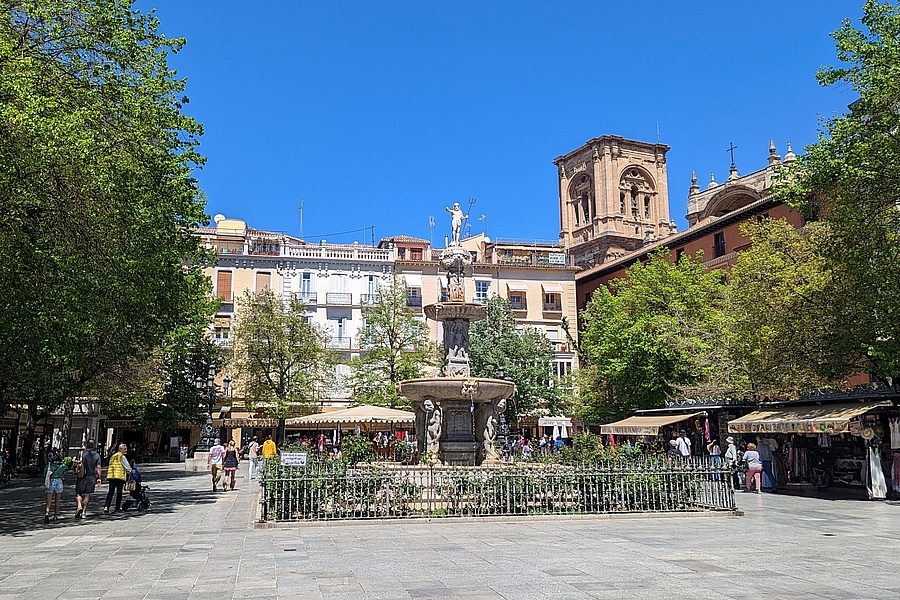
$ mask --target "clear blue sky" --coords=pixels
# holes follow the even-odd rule
[[[486,230],[491,237],[557,240],[559,228],[557,178],[552,160],[596,136],[611,134],[652,142],[657,139],[670,146],[668,165],[671,213],[682,230],[692,169],[704,190],[711,171],[721,183],[728,175],[730,141],[741,174],[765,167],[770,137],[783,156],[790,141],[796,153],[816,139],[821,117],[841,113],[854,98],[849,88],[819,88],[814,76],[820,66],[837,64],[834,43],[829,35],[845,17],[858,18],[863,0],[815,0],[735,2],[681,2],[389,1],[312,2],[308,1],[236,2],[229,0],[139,0],[140,10],[156,7],[165,35],[187,37],[187,46],[169,63],[188,79],[186,111],[205,125],[200,149],[209,160],[197,177],[208,198],[208,213],[243,219],[252,227],[298,234],[300,197],[304,198],[303,233],[307,241],[370,243],[373,225],[375,238],[403,234],[429,239],[428,216],[435,216],[434,243],[441,244],[450,227],[444,206],[477,198],[471,214],[472,234]]]

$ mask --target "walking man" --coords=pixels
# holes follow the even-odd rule
[[[257,436],[253,436],[252,440],[248,447],[248,456],[250,464],[249,469],[249,478],[252,480],[257,479],[259,468],[259,461],[258,454],[260,447]]]
[[[223,472],[223,462],[225,450],[218,438],[216,438],[213,445],[210,450],[208,457],[208,467],[211,471],[212,483],[212,491],[217,491],[217,487]]]
[[[83,475],[76,480],[76,495],[77,509],[75,514],[75,518],[86,518],[90,496],[95,490],[95,486],[101,482],[101,458],[99,454],[95,449],[95,442],[92,438],[85,442],[83,450],[81,454],[81,458],[84,469]]]
[[[676,440],[676,447],[679,454],[685,460],[691,456],[691,442],[687,435],[685,430],[681,430],[679,436]]]

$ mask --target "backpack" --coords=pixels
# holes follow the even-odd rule
[[[85,467],[83,461],[83,450],[77,459],[73,461],[73,469],[76,477],[80,478],[85,475]]]

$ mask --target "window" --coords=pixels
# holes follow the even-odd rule
[[[256,293],[260,294],[269,291],[271,288],[271,272],[257,272],[255,279],[255,289]]]
[[[301,286],[300,292],[307,298],[311,291],[311,273],[302,273]]]
[[[649,219],[650,215],[650,197],[645,195],[644,200],[644,217]]]
[[[398,253],[398,258],[401,259],[405,259],[406,255],[406,248],[400,247],[397,249]]]
[[[726,252],[724,234],[724,232],[720,232],[715,234],[714,239],[714,257],[718,258],[724,256]]]
[[[684,254],[684,249],[679,247],[676,251],[675,263],[680,262],[681,259]]]
[[[515,310],[525,310],[525,305],[524,299],[522,293],[511,293],[508,298],[512,309]]]
[[[423,248],[410,248],[410,260],[416,260],[421,261],[423,258]]]
[[[620,192],[620,203],[619,210],[620,214],[625,214],[626,195],[625,192]]]
[[[490,282],[486,281],[475,281],[475,302],[486,302],[488,299]]]
[[[561,295],[557,293],[544,293],[544,305],[543,310],[545,311],[558,312],[562,310]]]
[[[225,302],[232,302],[233,297],[232,294],[232,271],[220,271],[217,273],[216,294],[217,297]]]
[[[632,187],[631,192],[631,209],[632,217],[637,219],[638,215],[638,191],[637,187]]]
[[[421,307],[422,303],[421,288],[408,288],[408,306],[413,307]]]

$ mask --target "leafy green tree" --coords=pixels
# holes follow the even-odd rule
[[[851,284],[841,291],[852,296],[845,304],[845,322],[861,325],[843,330],[845,338],[822,350],[832,353],[827,364],[854,364],[858,370],[880,378],[895,377],[900,373],[900,259],[900,202],[896,191],[900,188],[900,113],[897,102],[900,97],[900,9],[895,3],[866,0],[858,29],[849,19],[833,34],[841,67],[823,67],[816,77],[823,86],[850,86],[859,96],[846,114],[826,121],[817,143],[810,146],[777,185],[776,192],[780,198],[798,207],[809,217],[820,217],[828,226],[827,234],[820,239],[821,253],[829,268]]]
[[[507,403],[507,419],[511,422],[518,422],[519,418],[544,404],[552,411],[558,410],[559,399],[557,382],[551,382],[551,364],[554,354],[553,348],[545,333],[535,327],[518,327],[509,300],[495,295],[487,300],[487,318],[472,323],[470,330],[470,365],[473,376],[496,378],[500,377],[500,370],[516,384],[517,392],[512,402]]]
[[[394,408],[409,408],[409,401],[398,393],[397,384],[404,380],[422,377],[427,369],[435,366],[438,359],[437,346],[429,340],[427,325],[417,317],[408,305],[408,290],[401,277],[395,276],[391,286],[383,286],[377,291],[375,304],[363,308],[364,325],[359,332],[360,346],[365,352],[350,361],[349,387],[354,402]]]
[[[244,397],[250,410],[263,410],[272,418],[283,419],[315,404],[319,396],[334,378],[335,355],[326,348],[325,333],[308,321],[303,303],[293,297],[286,300],[277,296],[271,290],[257,295],[247,290],[238,300],[233,331],[233,361],[232,384],[236,395]]]
[[[65,399],[83,394],[90,382],[138,357],[147,356],[204,301],[209,285],[199,268],[206,258],[191,228],[206,219],[192,170],[203,161],[196,151],[201,126],[182,112],[184,84],[167,65],[167,56],[179,50],[184,41],[161,36],[156,18],[133,10],[125,0],[22,0],[6,2],[0,20],[0,191],[5,206],[0,215],[0,299],[0,408],[16,404],[34,413],[38,406],[51,410]]]
[[[727,315],[720,309],[725,299],[724,273],[717,270],[707,272],[702,263],[702,252],[693,259],[685,254],[675,265],[669,262],[669,251],[663,248],[652,255],[647,263],[636,263],[627,270],[627,277],[597,288],[582,315],[581,351],[584,362],[578,377],[581,396],[580,416],[587,420],[602,420],[626,415],[636,408],[659,408],[667,398],[684,394],[687,389],[705,387],[715,377],[722,377],[722,361],[713,357],[722,354],[723,340],[728,328]],[[718,386],[728,389],[743,386],[739,370],[724,369],[727,373]]]
[[[853,330],[874,327],[873,319],[863,311],[859,318],[850,318],[856,311],[852,281],[833,269],[821,252],[824,242],[830,234],[828,227],[821,223],[808,224],[801,232],[784,220],[765,220],[759,223],[747,222],[741,228],[741,234],[751,239],[750,247],[740,254],[731,272],[728,307],[732,317],[730,353],[746,366],[752,389],[756,394],[778,397],[794,397],[801,391],[834,384],[857,369],[865,359],[864,352],[852,346]]]

